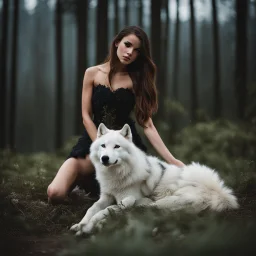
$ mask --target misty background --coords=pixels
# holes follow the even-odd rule
[[[158,67],[157,85],[159,93],[159,111],[155,119],[157,127],[164,123],[167,130],[178,130],[198,120],[198,113],[212,119],[226,118],[238,123],[248,118],[248,107],[251,101],[250,90],[256,86],[256,0],[250,0],[52,0],[0,0],[0,115],[0,146],[20,152],[34,152],[41,151],[52,152],[63,145],[71,136],[82,134],[81,100],[82,80],[85,69],[104,61],[111,42],[116,33],[127,25],[140,25],[147,33],[151,42],[153,59]],[[184,108],[186,115],[172,115],[175,105],[177,109]]]

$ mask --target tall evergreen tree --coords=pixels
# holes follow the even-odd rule
[[[166,17],[163,30],[163,46],[162,48],[164,49],[161,54],[161,68],[160,72],[162,73],[163,71],[162,79],[162,83],[164,87],[164,89],[163,91],[166,98],[167,94],[167,85],[168,87],[167,80],[167,76],[169,67],[168,64],[168,53],[170,49],[170,45],[168,44],[169,34],[170,21],[169,20],[169,0],[164,0],[163,3],[163,9],[165,13]]]
[[[76,7],[76,11],[77,33],[77,74],[76,97],[75,105],[76,113],[76,124],[75,131],[78,135],[82,132],[83,128],[82,124],[81,103],[81,99],[83,79],[87,63],[87,33],[88,11],[88,0],[77,0]],[[104,29],[103,29],[99,31],[103,34],[104,34]]]
[[[222,103],[221,101],[220,82],[220,58],[219,39],[219,31],[217,15],[217,11],[216,0],[212,0],[212,7],[213,27],[213,45],[214,65],[213,79],[214,97],[214,114],[215,118],[217,118],[221,116]]]
[[[159,94],[159,97],[163,99],[164,97],[164,86],[161,82],[160,76],[159,71],[160,73],[161,59],[161,48],[159,44],[159,41],[161,44],[161,36],[162,38],[161,29],[161,12],[162,0],[157,1],[151,0],[151,35],[152,55],[153,59],[157,67],[158,72],[157,71],[157,76],[156,81]],[[162,100],[160,101],[159,102],[159,109],[158,116],[159,118],[163,110],[163,105],[164,101]]]
[[[191,51],[190,62],[191,82],[190,96],[191,98],[191,117],[194,122],[196,119],[196,111],[198,108],[198,95],[197,90],[196,71],[196,47],[195,28],[195,23],[194,4],[194,0],[190,0],[190,35]]]
[[[114,8],[115,12],[114,25],[114,34],[116,35],[119,31],[119,0],[114,0]]]
[[[138,14],[138,23],[140,27],[143,27],[143,1],[142,0],[138,0],[138,9],[139,7]]]
[[[17,59],[18,53],[17,55],[18,39],[18,34],[19,12],[19,0],[14,0],[13,3],[13,16],[12,37],[12,47],[11,66],[10,87],[10,111],[9,118],[10,116],[9,135],[9,145],[12,150],[16,149],[15,148],[15,135],[16,113],[16,105],[17,73]]]
[[[7,77],[7,63],[8,41],[8,31],[9,9],[9,1],[7,0],[3,0],[2,15],[1,28],[2,32],[1,39],[2,37],[1,44],[1,48],[0,69],[0,148],[5,148],[6,144],[6,109]]]
[[[103,0],[105,1],[98,1],[97,12],[97,30],[96,34],[97,38],[97,63],[101,63],[105,58],[108,52],[108,0]]]
[[[55,40],[56,62],[56,121],[55,142],[55,146],[57,150],[61,146],[62,142],[63,129],[62,125],[63,121],[63,88],[63,59],[62,55],[63,49],[62,37],[63,33],[62,32],[63,28],[62,13],[62,2],[61,0],[57,0],[56,4],[55,13]]]
[[[235,90],[237,101],[237,108],[238,116],[241,120],[245,118],[245,113],[247,97],[247,49],[248,45],[247,44],[247,29],[248,7],[248,0],[236,0],[236,50],[235,73]]]
[[[179,57],[180,43],[180,21],[179,4],[179,0],[176,0],[176,20],[175,29],[174,48],[174,59],[173,78],[173,93],[172,97],[176,100],[178,99],[178,75],[180,66],[179,65],[179,61],[180,55]]]
[[[129,4],[130,0],[125,0],[125,5],[124,16],[125,22],[124,20],[125,26],[128,26],[130,24],[129,13]]]

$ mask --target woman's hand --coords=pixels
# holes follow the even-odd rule
[[[184,167],[185,165],[183,162],[177,159],[174,159],[176,160],[171,163],[172,164],[173,164],[179,167]]]

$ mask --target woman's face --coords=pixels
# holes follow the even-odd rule
[[[140,45],[141,43],[138,37],[133,34],[130,34],[130,35],[123,37],[123,39],[119,42],[115,44],[117,48],[117,55],[119,59],[122,64],[127,65],[131,63],[136,60],[137,56],[139,55],[140,49]]]

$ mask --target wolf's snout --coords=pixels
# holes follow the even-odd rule
[[[107,164],[109,161],[109,157],[106,155],[102,156],[101,159],[103,164]]]

